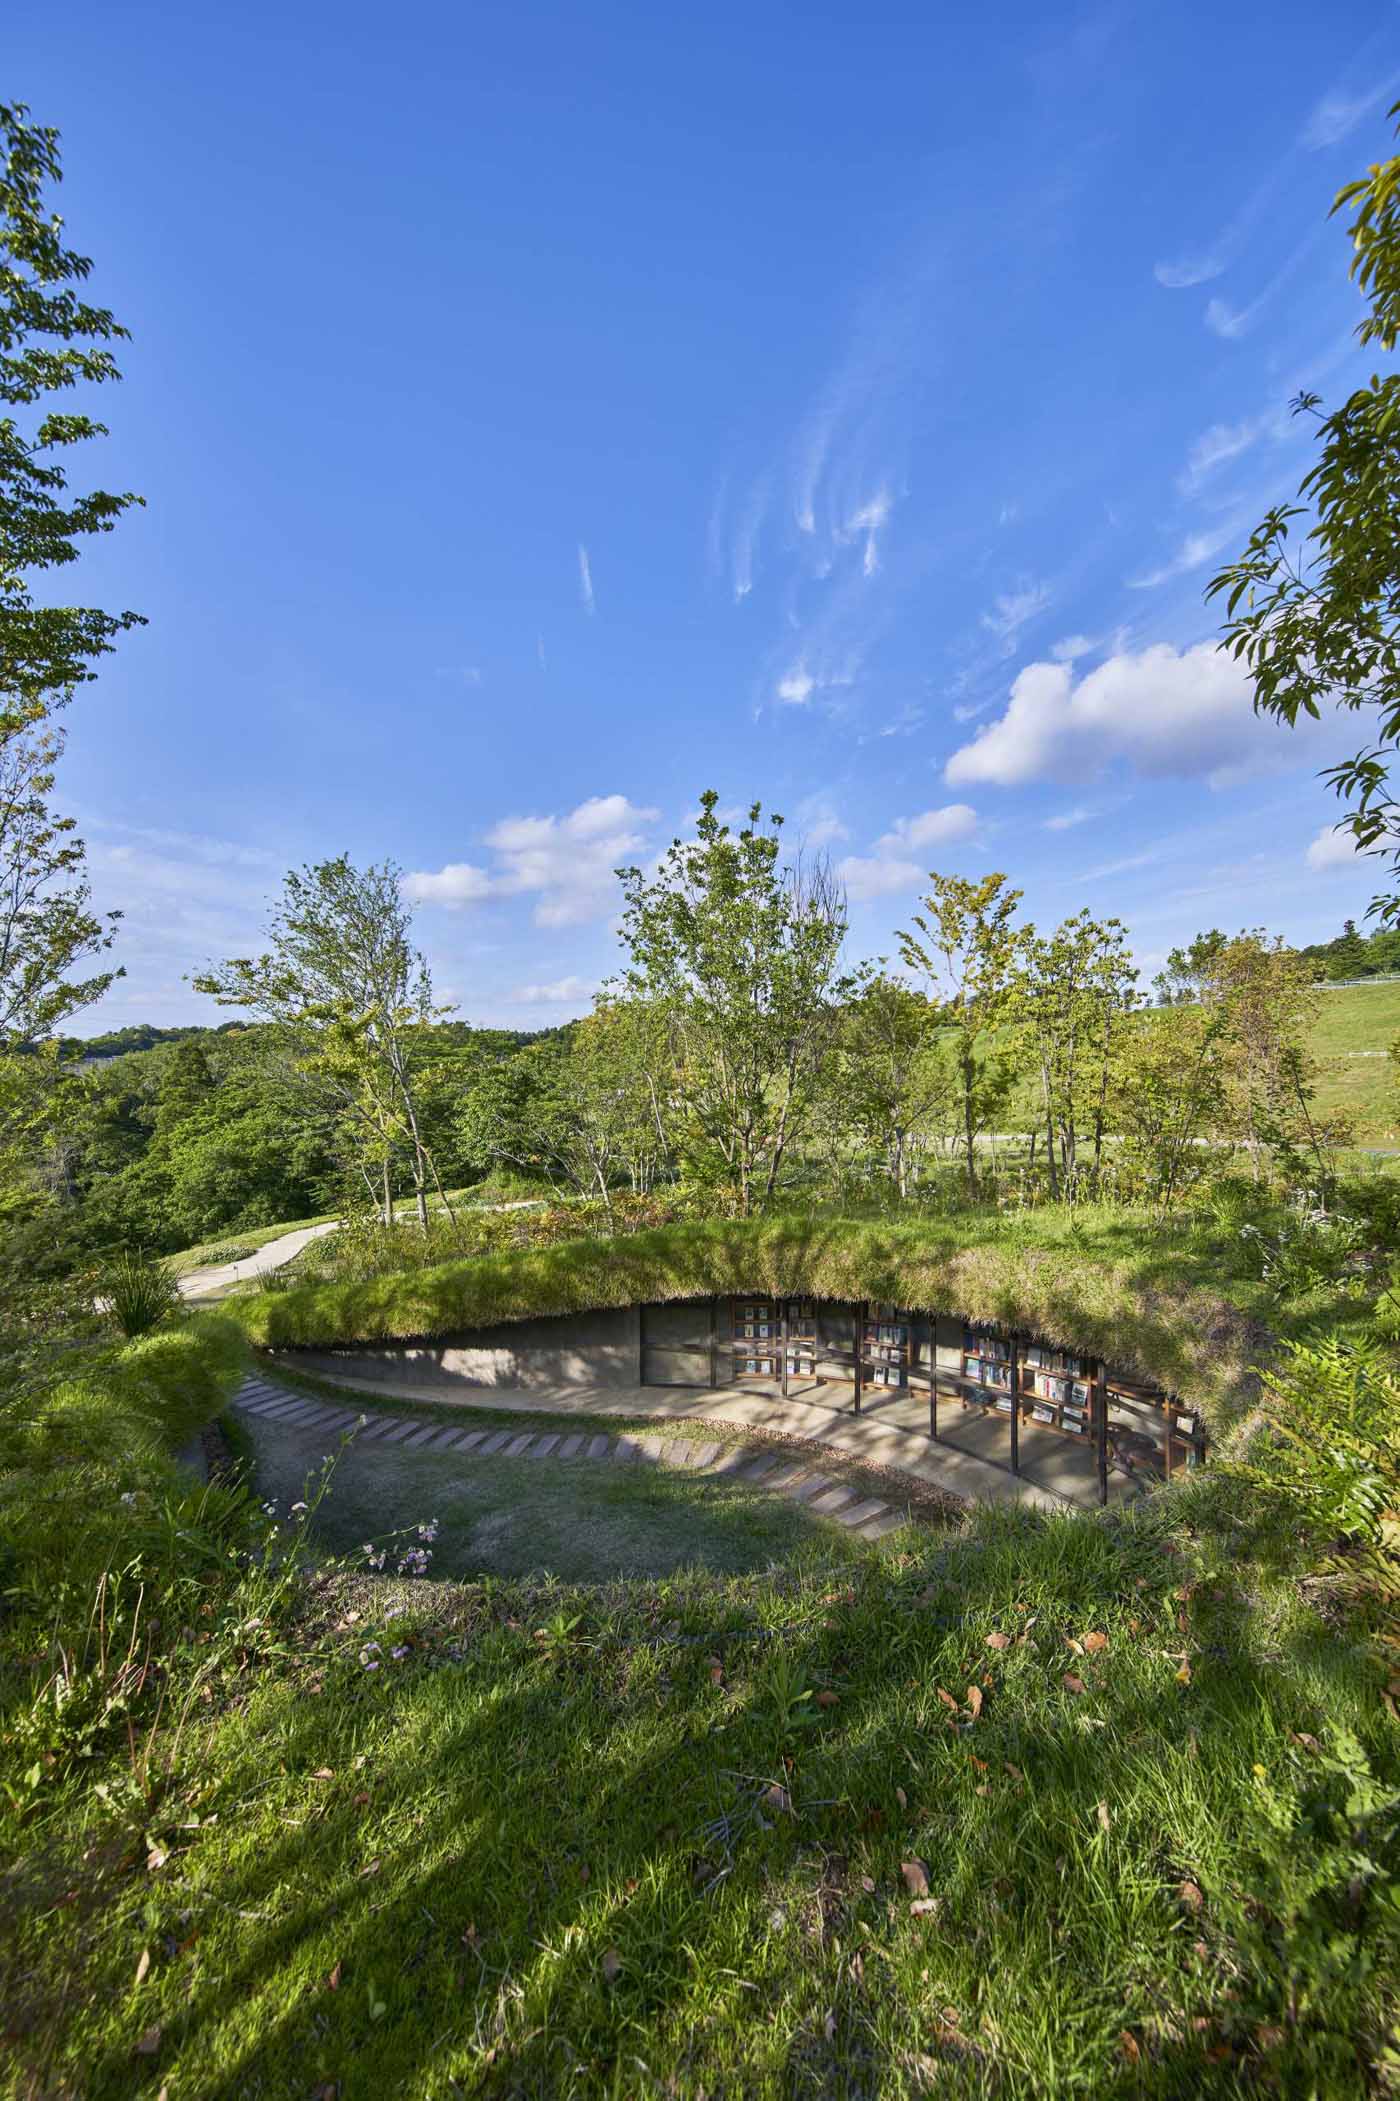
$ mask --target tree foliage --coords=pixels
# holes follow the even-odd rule
[[[1249,671],[1256,709],[1294,726],[1303,714],[1318,720],[1328,705],[1363,715],[1370,725],[1364,747],[1326,773],[1350,809],[1343,822],[1361,849],[1390,867],[1390,887],[1376,896],[1370,909],[1390,921],[1400,916],[1400,805],[1391,776],[1400,715],[1400,373],[1374,375],[1328,415],[1313,392],[1298,395],[1293,409],[1316,420],[1318,453],[1293,502],[1272,508],[1256,528],[1242,555],[1211,580],[1206,596],[1225,596],[1224,645]],[[1357,336],[1393,352],[1400,327],[1400,158],[1391,158],[1340,190],[1332,212],[1351,212],[1352,274],[1370,304]]]
[[[953,1040],[965,1173],[969,1194],[977,1185],[976,1141],[1006,1102],[1015,1075],[1012,1057],[1001,1037],[1010,1015],[1016,952],[1014,913],[1023,893],[1007,889],[1005,873],[993,872],[978,880],[929,873],[930,890],[910,930],[899,933],[900,953],[907,967],[925,979]]]
[[[672,842],[658,873],[649,879],[636,867],[619,870],[625,901],[622,930],[630,958],[624,981],[631,995],[668,1018],[675,1054],[681,1116],[676,1140],[691,1173],[726,1184],[743,1215],[772,1201],[787,1156],[809,1122],[839,1003],[849,989],[838,964],[846,924],[844,896],[824,861],[781,863],[781,817],[765,832],[761,805],[755,802],[737,835],[718,817],[716,792],[703,794],[694,840]]]

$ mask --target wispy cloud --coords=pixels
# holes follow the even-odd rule
[[[1267,427],[1269,418],[1259,417],[1244,420],[1236,424],[1217,423],[1211,426],[1196,439],[1189,449],[1186,466],[1177,483],[1183,494],[1190,496],[1219,468],[1239,458],[1254,446]]]
[[[1216,253],[1186,257],[1174,262],[1158,262],[1154,267],[1154,275],[1158,284],[1168,289],[1188,289],[1216,278],[1224,271],[1226,264],[1224,257]]]
[[[1300,144],[1309,151],[1323,150],[1344,140],[1361,121],[1393,98],[1400,83],[1400,75],[1392,73],[1364,93],[1350,95],[1335,90],[1323,96],[1311,111],[1300,133]]]
[[[589,553],[585,545],[581,541],[578,546],[578,558],[581,598],[584,609],[591,616],[595,610],[595,597]]]
[[[863,575],[872,577],[879,566],[877,535],[890,516],[892,501],[888,491],[882,489],[877,496],[857,508],[847,523],[845,538],[864,535],[864,548],[862,560]]]
[[[1054,832],[1061,832],[1075,827],[1089,820],[1092,814],[1091,810],[1082,806],[1077,806],[1068,810],[1057,812],[1043,821],[1043,829]]]
[[[1051,603],[1051,591],[1045,583],[1031,579],[1023,579],[1013,589],[997,598],[991,611],[982,615],[982,627],[1001,638],[1008,647],[1013,646],[1022,627],[1046,609]]]
[[[1174,555],[1162,565],[1142,575],[1126,579],[1128,587],[1135,590],[1152,589],[1203,566],[1236,538],[1238,527],[1232,522],[1211,532],[1197,531],[1187,535]]]
[[[1237,340],[1245,335],[1253,324],[1256,311],[1255,306],[1236,310],[1220,297],[1213,297],[1207,304],[1204,323],[1210,331],[1225,340]]]

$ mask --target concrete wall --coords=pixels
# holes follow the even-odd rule
[[[424,1344],[359,1345],[337,1350],[293,1350],[284,1353],[288,1362],[331,1377],[348,1376],[388,1386],[396,1382],[464,1387],[542,1388],[563,1385],[626,1387],[640,1384],[640,1312],[635,1307],[525,1320],[445,1336]]]

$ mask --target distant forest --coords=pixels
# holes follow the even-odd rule
[[[1323,982],[1400,975],[1400,928],[1385,928],[1369,935],[1360,934],[1353,920],[1347,920],[1341,933],[1330,941],[1301,948],[1298,953],[1313,965],[1316,978]]]

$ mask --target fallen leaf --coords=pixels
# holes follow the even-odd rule
[[[1265,2025],[1256,2029],[1255,2040],[1260,2050],[1271,2051],[1278,2048],[1285,2039],[1285,2031],[1278,2026]]]
[[[1009,1762],[1005,1762],[1005,1770],[1015,1781],[1019,1782],[1023,1781],[1024,1776],[1021,1770],[1016,1766]]]
[[[311,1778],[318,1780],[327,1780],[335,1778],[335,1774],[333,1769],[323,1767],[313,1771]]]
[[[1106,1649],[1110,1643],[1107,1635],[1100,1631],[1093,1631],[1085,1635],[1083,1645],[1085,1651],[1089,1653],[1099,1653]]]
[[[868,1875],[862,1875],[860,1879],[861,1887],[864,1892],[868,1894],[873,1894],[876,1889],[876,1883],[874,1879]]]
[[[146,1865],[148,1872],[156,1872],[167,1863],[169,1857],[168,1852],[157,1846],[153,1846],[149,1851],[147,1856]]]
[[[153,2055],[159,2050],[162,2034],[161,2024],[153,2024],[143,2032],[134,2045],[135,2053],[145,2055]]]
[[[582,1863],[578,1870],[580,1882],[585,1885],[589,1881],[591,1871],[588,1863]]]
[[[1071,1693],[1075,1695],[1083,1694],[1086,1689],[1084,1681],[1074,1673],[1065,1673],[1062,1679],[1063,1686]]]
[[[967,1707],[973,1717],[974,1721],[980,1717],[983,1705],[983,1695],[981,1689],[976,1685],[967,1687]]]
[[[1067,1645],[1075,1655],[1082,1655],[1085,1653],[1083,1644],[1073,1637],[1067,1637]]]
[[[833,2010],[828,2010],[824,2018],[823,2028],[825,2040],[829,2042],[833,2040],[836,2030],[836,2020]]]
[[[986,1637],[985,1645],[996,1651],[1003,1651],[1011,1646],[1011,1637],[1001,1632],[993,1632]]]
[[[953,1712],[958,1712],[958,1703],[954,1697],[940,1686],[937,1690],[937,1696],[942,1703]]]
[[[901,1873],[908,1892],[912,1897],[926,1897],[929,1892],[929,1883],[927,1867],[920,1859],[901,1861]]]
[[[360,1878],[366,1878],[377,1874],[380,1870],[382,1862],[377,1857],[360,1870]]]
[[[1194,1913],[1200,1910],[1204,1902],[1203,1892],[1194,1881],[1187,1879],[1178,1884],[1176,1893],[1179,1901],[1185,1908]]]
[[[925,1916],[935,1914],[939,1908],[940,1902],[937,1898],[930,1897],[913,1900],[909,1908],[912,1916]]]
[[[1132,2032],[1126,2029],[1120,2032],[1118,2039],[1118,2052],[1126,2063],[1137,2064],[1141,2055],[1140,2045]]]
[[[1320,1745],[1316,1737],[1306,1732],[1290,1732],[1289,1736],[1291,1741],[1315,1754],[1320,1751]]]
[[[338,1991],[342,1972],[342,1962],[338,1959],[326,1979],[328,1989],[333,1992]]]
[[[711,1656],[706,1660],[711,1683],[717,1686],[722,1685],[724,1681],[724,1671],[721,1659],[716,1656]]]
[[[1096,1806],[1096,1817],[1101,1828],[1107,1833],[1111,1824],[1111,1816],[1106,1802],[1100,1801]]]
[[[830,1709],[839,1703],[839,1695],[827,1688],[818,1692],[815,1696],[815,1703],[819,1708]]]
[[[1184,1685],[1190,1685],[1192,1676],[1189,1661],[1183,1663],[1175,1674],[1176,1682]]]
[[[902,1786],[897,1786],[895,1792],[897,1802],[901,1810],[907,1810],[908,1803],[906,1793]]]
[[[138,1988],[144,1981],[149,1971],[151,1963],[150,1949],[143,1949],[138,1961],[133,1988]]]
[[[770,1785],[761,1797],[766,1806],[780,1813],[791,1813],[791,1799],[787,1790],[780,1784],[775,1782]]]
[[[601,1967],[604,1978],[610,1983],[615,1981],[622,1969],[622,1960],[619,1950],[615,1947],[610,1947],[604,1954],[601,1961]]]

